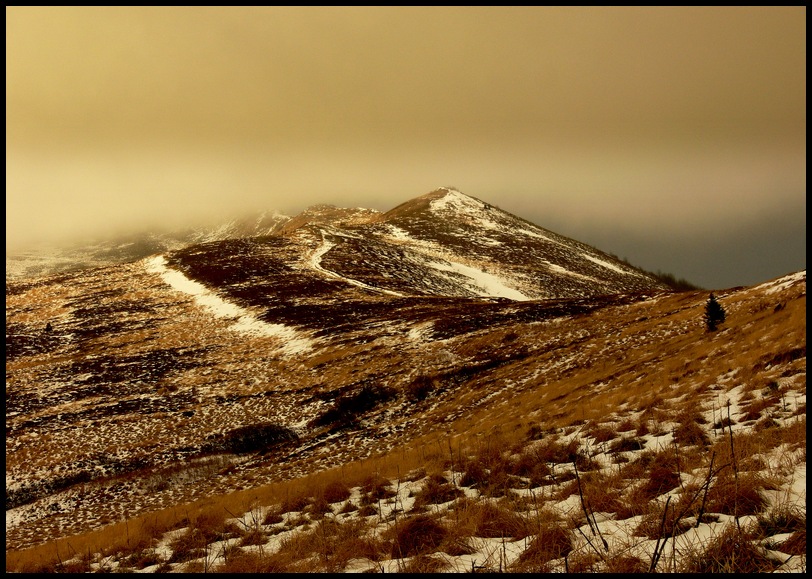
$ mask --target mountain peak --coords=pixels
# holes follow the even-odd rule
[[[330,235],[329,245],[325,245],[318,254],[326,259],[333,275],[375,291],[439,296],[502,297],[517,300],[577,298],[590,296],[663,290],[667,287],[650,274],[619,261],[595,248],[549,231],[452,187],[442,187],[412,199],[364,223],[356,222],[351,235]]]
[[[435,201],[446,198],[453,198],[461,200],[465,200],[466,199],[480,203],[482,202],[469,195],[466,194],[454,187],[439,187],[426,194],[425,194],[414,199],[414,201],[421,200]]]
[[[440,187],[430,192],[405,202],[384,213],[384,218],[387,220],[406,216],[430,209],[438,209],[453,205],[461,207],[467,205],[472,207],[476,205],[485,206],[486,204],[461,192],[453,187]]]
[[[458,195],[464,197],[470,197],[460,191],[455,187],[442,186],[438,188],[423,196],[424,197],[440,198],[449,195]]]

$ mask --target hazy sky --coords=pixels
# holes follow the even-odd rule
[[[589,243],[649,270],[668,272],[711,289],[753,284],[806,267],[806,7],[641,8],[474,7],[6,7],[6,211],[8,251],[31,241],[131,229],[139,225],[172,226],[229,217],[260,209],[276,209],[292,215],[315,203],[385,210],[441,186],[451,186],[561,234]]]

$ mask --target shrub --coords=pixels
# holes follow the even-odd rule
[[[762,491],[764,482],[758,474],[750,473],[742,473],[736,478],[731,473],[731,469],[726,469],[714,482],[708,493],[706,511],[738,516],[756,515],[762,511],[767,503],[766,499]]]
[[[776,401],[765,398],[755,398],[743,407],[744,416],[743,420],[746,421],[759,420],[762,416],[762,412],[776,404]]]
[[[358,511],[358,517],[365,517],[377,515],[378,513],[377,507],[372,504],[364,504]]]
[[[334,402],[332,407],[311,421],[311,425],[318,426],[336,425],[342,427],[352,426],[359,417],[379,404],[390,400],[395,397],[396,393],[393,389],[384,386],[364,385],[360,390],[339,396]]]
[[[676,472],[673,465],[661,462],[657,462],[650,468],[649,472],[648,479],[639,490],[639,497],[646,501],[651,500],[679,486],[681,478],[678,472]]]
[[[725,321],[726,315],[724,308],[719,303],[713,293],[711,293],[706,303],[704,318],[708,332],[715,332],[718,326]]]
[[[341,480],[336,480],[328,483],[323,490],[323,498],[329,503],[335,503],[347,500],[351,494],[351,490],[347,483]]]
[[[518,485],[514,477],[512,477],[503,470],[497,470],[489,473],[487,486],[480,491],[483,496],[494,497],[505,497],[511,488]]]
[[[332,513],[332,508],[325,498],[323,494],[319,494],[305,509],[310,515],[312,519],[320,519],[327,513]]]
[[[617,453],[624,452],[639,451],[645,449],[645,441],[639,438],[633,437],[624,437],[613,441],[609,447],[609,453],[615,454]]]
[[[264,525],[270,525],[283,522],[284,521],[283,512],[290,512],[288,511],[283,511],[281,506],[277,506],[268,511],[265,516],[262,523]],[[301,510],[299,509],[293,509],[296,510]]]
[[[172,552],[169,562],[183,562],[201,556],[205,551],[209,543],[223,538],[227,535],[239,535],[239,530],[231,523],[225,523],[225,513],[220,511],[204,511],[191,518],[188,522],[188,527],[185,532],[177,536],[170,542],[169,546]]]
[[[650,433],[649,425],[647,420],[641,420],[637,426],[635,433],[637,437],[642,437]]]
[[[266,543],[268,539],[266,533],[259,529],[253,529],[246,531],[241,538],[239,544],[242,546],[257,545],[261,545]]]
[[[754,432],[761,432],[768,429],[775,428],[780,426],[778,422],[773,419],[769,417],[765,417],[760,420],[755,424],[753,428]]]
[[[42,569],[35,572],[39,573],[49,572],[74,574],[91,572],[92,568],[90,563],[87,559],[82,558],[78,559],[72,559],[56,565],[53,570],[47,569]]]
[[[685,559],[681,572],[690,573],[759,573],[772,571],[777,565],[758,546],[753,543],[752,538],[745,533],[738,530],[735,525],[729,525],[722,533],[714,538],[696,553],[689,554]]]
[[[536,452],[539,459],[549,463],[561,464],[562,463],[572,463],[578,457],[579,443],[577,439],[574,438],[566,443],[562,443],[555,439],[545,439],[536,448]]]
[[[724,417],[721,419],[716,421],[712,427],[716,430],[722,430],[726,427],[729,427],[736,424],[736,421],[728,417]]]
[[[428,396],[434,389],[434,379],[428,376],[422,375],[414,379],[406,388],[406,392],[409,399],[415,401],[421,401],[428,397]]]
[[[806,528],[795,530],[783,543],[781,543],[777,548],[782,552],[791,555],[799,556],[806,554]]]
[[[624,518],[619,515],[625,514],[630,505],[628,501],[623,498],[621,492],[616,485],[622,481],[622,479],[605,475],[598,475],[593,477],[584,477],[582,480],[582,493],[590,509],[597,512],[618,513],[618,518]]]
[[[463,473],[459,484],[462,486],[475,488],[484,487],[488,481],[488,472],[481,463],[475,460],[468,460],[464,466]]]
[[[278,513],[281,514],[292,512],[299,512],[304,510],[310,502],[310,498],[302,494],[294,494],[286,497],[281,504]]]
[[[798,508],[794,508],[780,507],[763,514],[757,515],[757,528],[763,536],[769,536],[797,531],[805,528],[805,513]]]
[[[437,557],[433,557],[429,555],[419,555],[409,560],[403,568],[402,573],[437,573],[441,572],[449,567],[450,563]]]
[[[518,457],[511,461],[508,468],[511,474],[528,478],[530,481],[530,485],[534,487],[551,482],[551,470],[547,463],[540,461],[531,450],[530,452],[522,452]]]
[[[392,539],[391,554],[392,558],[400,558],[429,553],[437,549],[448,535],[446,528],[433,517],[423,514],[419,514],[407,519],[393,528],[394,534]]]
[[[573,548],[571,534],[562,525],[553,522],[542,527],[516,562],[512,565],[510,570],[516,572],[547,572],[551,571],[548,564],[552,560],[561,558],[569,554]]]
[[[290,563],[284,555],[266,555],[254,552],[241,551],[231,556],[223,565],[216,567],[215,572],[220,573],[284,573],[290,571]]]
[[[283,426],[272,423],[257,423],[232,429],[221,435],[212,435],[204,446],[204,452],[229,452],[238,454],[263,451],[288,441],[299,439],[295,432]]]
[[[420,491],[416,494],[414,506],[419,508],[432,504],[442,504],[453,500],[465,494],[462,491],[446,480],[442,474],[438,473],[428,477]]]
[[[306,561],[311,558],[311,563],[319,562],[318,570],[332,572],[341,571],[350,559],[360,557],[376,560],[383,554],[383,546],[378,539],[369,537],[367,532],[368,527],[365,521],[361,520],[348,521],[342,523],[326,518],[321,520],[311,530],[291,536],[283,542],[283,547],[290,555],[295,554],[295,561]]]
[[[375,504],[380,500],[392,497],[396,494],[391,488],[390,481],[382,477],[378,474],[373,474],[365,479],[362,483],[361,488],[362,493],[361,502],[362,506]]]
[[[616,430],[610,426],[603,424],[597,425],[590,429],[587,434],[593,437],[595,442],[598,443],[607,442],[616,438],[617,434]]]
[[[512,510],[502,508],[488,501],[473,503],[466,514],[470,516],[474,525],[473,534],[478,537],[491,538],[497,538],[506,537],[514,539],[519,539],[529,536],[531,532],[530,525],[523,517]]]
[[[637,557],[629,555],[620,555],[607,558],[605,570],[606,573],[618,573],[629,574],[648,573],[649,569],[649,564]]]
[[[532,424],[528,429],[525,436],[528,441],[540,440],[547,434],[543,428],[538,424]]]
[[[168,562],[174,563],[188,561],[204,555],[208,542],[201,531],[195,528],[191,528],[184,533],[174,538],[168,545],[172,552]]]
[[[138,549],[126,558],[126,563],[136,569],[140,569],[161,563],[164,560],[154,548]]]
[[[640,521],[633,531],[633,535],[643,537],[654,540],[664,538],[674,537],[682,534],[689,530],[692,525],[688,522],[678,518],[681,511],[674,504],[669,504],[665,513],[661,507],[655,503],[654,505],[649,507],[647,512]]]
[[[679,444],[686,445],[700,445],[704,446],[708,445],[710,441],[704,429],[697,423],[695,419],[684,417],[682,421],[674,430],[674,441]]]

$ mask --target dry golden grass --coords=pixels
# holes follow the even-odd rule
[[[643,302],[618,311],[613,323],[619,329],[611,340],[599,334],[588,317],[574,319],[568,337],[551,337],[532,325],[517,334],[540,363],[570,350],[572,342],[585,349],[567,365],[540,376],[520,389],[496,394],[486,406],[475,402],[489,386],[482,384],[455,402],[471,404],[463,417],[441,421],[445,406],[427,419],[430,427],[380,456],[352,462],[283,483],[274,483],[154,512],[89,533],[61,539],[23,551],[7,551],[7,569],[52,569],[64,560],[74,570],[89,569],[89,553],[129,552],[133,568],[155,556],[149,549],[163,532],[187,525],[192,529],[176,549],[178,560],[193,556],[205,539],[231,533],[242,536],[244,546],[259,544],[263,535],[219,527],[218,518],[246,511],[256,505],[276,505],[274,523],[281,513],[308,510],[309,529],[301,539],[287,539],[280,553],[263,555],[236,550],[223,568],[275,571],[340,569],[354,550],[373,561],[405,548],[416,555],[415,568],[430,568],[442,560],[428,554],[451,544],[452,538],[530,533],[520,522],[529,518],[538,537],[515,567],[523,571],[550,570],[548,564],[571,550],[571,532],[559,521],[549,526],[534,518],[539,509],[527,508],[522,516],[503,507],[522,476],[533,486],[547,485],[556,500],[582,492],[590,511],[613,513],[620,519],[642,514],[641,536],[652,537],[678,535],[684,518],[704,512],[764,516],[763,492],[775,486],[773,481],[805,458],[806,432],[805,406],[783,427],[769,421],[786,406],[787,380],[797,377],[793,391],[805,391],[805,323],[805,298],[789,301],[776,313],[768,300],[756,305],[735,297],[723,302],[730,311],[722,332],[708,336],[699,322],[703,295],[690,293],[663,297],[656,305]],[[424,507],[456,498],[451,481],[436,475],[453,467],[458,480],[491,497],[503,497],[498,507],[485,501],[458,505],[451,519],[396,516],[403,535],[394,534],[379,544],[355,545],[325,512],[335,503],[354,509],[348,500],[350,488],[361,488],[363,505],[371,508],[392,496],[391,479],[408,480],[408,472],[432,473],[416,499]],[[722,434],[737,423],[728,420],[724,394],[736,384],[749,390],[743,421],[758,422],[755,432],[709,440],[709,427]],[[638,454],[630,462],[620,463],[614,475],[592,472],[591,453],[563,435],[561,429],[592,438],[592,453],[602,448]],[[720,535],[712,549],[694,555],[691,569],[732,569],[729,552],[738,539]],[[716,469],[706,495],[698,484],[687,484],[667,512],[663,526],[663,507],[652,502],[658,495],[680,488],[682,475],[693,472],[700,480],[708,470],[712,455]],[[640,561],[632,557],[608,558],[600,563],[585,556],[569,567],[638,570]],[[634,440],[652,434],[673,435],[675,444],[663,450],[639,452]],[[715,406],[715,424],[703,424],[698,409],[710,400]],[[44,436],[42,444],[15,456],[14,460],[32,459],[54,441]],[[456,354],[483,352],[486,337],[457,349]],[[786,464],[768,464],[759,458],[779,449]],[[508,366],[496,369],[487,384],[509,379]],[[412,537],[421,523],[427,536],[437,535],[425,545]],[[805,532],[794,529],[789,549],[805,543]],[[607,355],[594,364],[583,352],[603,352]],[[757,554],[749,553],[749,569],[761,569]],[[573,462],[581,474],[580,482],[569,476]],[[535,345],[556,340],[548,352]],[[311,362],[336,364],[336,356]],[[664,329],[677,325],[684,330],[667,334]],[[719,378],[734,371],[735,379],[724,382]],[[621,348],[613,344],[623,339],[631,343]]]
[[[442,473],[435,473],[432,475],[428,476],[421,489],[416,493],[414,507],[418,509],[451,501],[459,497],[463,494],[459,488],[446,479]]]
[[[290,571],[292,563],[286,555],[267,555],[262,553],[252,552],[240,551],[236,553],[225,563],[216,567],[212,572],[229,574],[234,573],[284,573]]]
[[[397,559],[435,552],[449,535],[448,529],[438,518],[427,514],[418,514],[406,518],[398,522],[384,533],[383,538],[391,545],[390,552],[390,557]]]
[[[327,572],[334,572],[343,570],[349,560],[356,558],[365,558],[373,561],[381,559],[386,548],[385,543],[367,535],[368,523],[364,520],[355,520],[339,523],[331,519],[323,518],[308,530],[284,539],[278,553],[284,553],[293,561],[301,562],[305,561],[310,570],[317,570]]]
[[[443,571],[448,568],[449,563],[440,557],[420,554],[412,558],[404,564],[400,572],[405,573],[438,573]]]
[[[536,534],[516,563],[511,566],[508,571],[526,573],[544,573],[552,570],[549,564],[552,560],[567,556],[573,550],[573,540],[571,531],[556,521],[546,521],[536,529]]]
[[[522,516],[515,504],[509,506],[506,497],[500,507],[484,499],[458,501],[451,516],[444,521],[425,515],[398,517],[380,541],[365,536],[365,521],[341,523],[323,518],[306,531],[284,541],[279,552],[258,555],[235,549],[217,572],[341,571],[350,559],[362,557],[372,561],[401,556],[404,552],[415,557],[407,566],[415,571],[444,568],[443,559],[429,553],[466,553],[466,539],[470,537],[533,537],[526,551],[510,569],[523,572],[551,571],[550,562],[567,554],[572,548],[571,533],[563,523],[537,504]],[[614,507],[621,518],[617,499],[638,502],[649,500],[675,484],[673,476],[681,457],[668,449],[660,452],[647,451],[612,475],[601,473],[584,473],[581,478],[560,486],[559,497],[581,491],[590,512],[611,512]],[[231,534],[242,537],[244,544],[252,542],[247,530],[224,527],[223,504],[210,503],[197,512],[189,510],[173,525],[188,524],[189,530],[175,540],[173,562],[189,561],[205,551],[207,542]],[[737,482],[731,479],[732,467],[727,465],[715,473],[704,508],[704,512],[759,513],[761,504],[752,502],[764,485],[763,479],[741,472]],[[652,502],[639,527],[639,534],[652,539],[680,534],[687,527],[684,517],[698,514],[701,495],[697,487],[686,487],[684,497],[693,496],[692,502],[675,502],[665,513]],[[754,554],[750,566],[725,560],[731,539],[727,537],[716,541],[706,554],[692,554],[691,569],[761,568],[760,559]],[[631,556],[608,557],[600,563],[594,556],[581,554],[568,562],[570,571],[625,569],[637,573],[645,564]],[[132,535],[126,562],[136,568],[140,565],[159,562],[147,546],[158,533],[157,517],[151,528]],[[335,471],[311,477],[307,485],[309,500],[314,496],[346,497],[350,482],[337,482]],[[367,501],[381,500],[392,496],[389,481],[380,475],[380,463],[376,462],[374,471],[356,479]],[[767,445],[803,440],[804,424],[799,421],[775,432],[776,440]],[[505,448],[502,443],[478,447],[478,455],[490,468],[509,463],[498,458],[495,448]],[[449,481],[436,472],[426,478],[424,489],[428,496],[435,496]],[[292,499],[291,485],[279,485],[275,493],[280,505]],[[58,568],[66,570],[81,570],[90,568],[87,557]],[[15,568],[35,571],[55,566],[55,562],[31,565],[30,559]],[[798,549],[797,545],[806,541],[797,527],[787,549]],[[557,460],[558,441],[550,436],[547,448],[555,448],[547,458]],[[624,485],[624,480],[642,475],[647,477],[640,486]],[[741,442],[742,447],[754,437],[748,434],[734,436],[734,448]],[[198,561],[185,567],[187,572],[206,571]],[[729,442],[718,442],[720,454]],[[777,522],[782,516],[774,513],[771,518]],[[695,458],[687,461],[695,465],[699,462]]]
[[[806,529],[804,525],[804,528],[793,531],[789,538],[788,538],[783,542],[775,546],[779,547],[782,552],[795,556],[806,555],[807,552],[806,547]]]
[[[523,514],[504,501],[497,503],[489,501],[474,501],[466,500],[455,506],[453,522],[457,533],[463,536],[472,537],[521,539],[533,534],[534,529],[529,514]]]
[[[742,532],[734,526],[728,526],[708,543],[686,556],[686,560],[682,565],[680,571],[686,573],[759,573],[770,572],[777,567],[777,563],[766,555],[753,541],[754,537],[747,532]]]

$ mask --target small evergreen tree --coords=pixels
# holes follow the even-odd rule
[[[712,292],[706,304],[704,318],[707,327],[707,331],[711,332],[716,331],[718,325],[724,322],[726,316],[724,308],[719,304]]]

